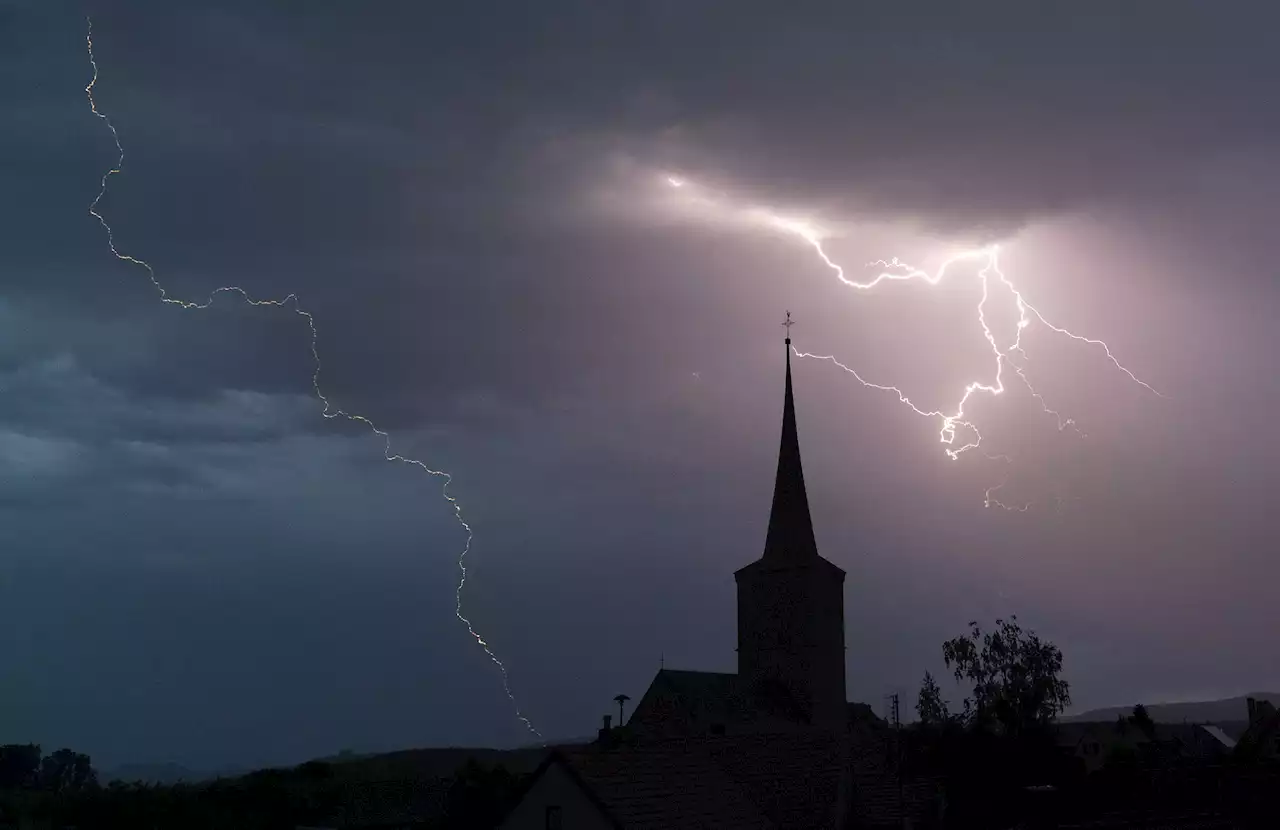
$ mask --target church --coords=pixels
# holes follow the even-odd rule
[[[569,827],[626,830],[731,830],[812,830],[925,826],[937,809],[938,786],[927,779],[905,780],[897,761],[893,732],[867,705],[846,701],[843,595],[845,572],[818,553],[802,469],[790,362],[792,341],[786,337],[786,371],[781,438],[771,512],[762,556],[737,570],[737,672],[729,673],[660,669],[625,724],[613,727],[607,715],[596,742],[551,749],[501,826],[505,830],[562,830]]]
[[[762,556],[734,573],[737,589],[737,673],[659,670],[626,725],[636,737],[717,735],[816,729],[843,733],[853,720],[873,716],[868,706],[846,702],[843,594],[845,572],[819,554],[808,503],[800,453],[791,369],[791,339],[787,336],[785,384],[781,438],[771,512]]]

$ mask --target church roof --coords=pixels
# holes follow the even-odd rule
[[[791,352],[789,336],[786,342],[786,375],[782,431],[774,493],[763,559],[797,564],[818,558],[818,553],[809,508],[802,467],[796,420],[790,360]]]
[[[671,690],[687,697],[692,700],[701,700],[731,697],[738,676],[734,673],[728,673],[688,670],[664,669],[659,671],[655,679]]]
[[[742,697],[737,674],[700,671],[662,669],[655,676],[645,696],[660,695],[669,697],[685,722],[704,728],[713,723],[725,725],[750,719],[753,713],[748,701]],[[639,704],[636,711],[642,711]]]

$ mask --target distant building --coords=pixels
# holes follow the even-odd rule
[[[662,828],[784,828],[798,830],[826,828],[901,827],[906,817],[919,827],[927,814],[938,809],[937,787],[929,780],[904,780],[895,761],[893,732],[867,705],[846,700],[843,601],[844,571],[819,555],[809,510],[799,451],[788,337],[782,433],[772,506],[763,556],[735,572],[738,597],[738,665],[735,673],[659,669],[625,726],[613,729],[607,716],[597,744],[554,751],[547,758],[502,826],[503,830],[558,830],[562,828]]]
[[[1069,721],[1056,725],[1058,744],[1079,760],[1087,772],[1094,772],[1127,756],[1135,762],[1157,767],[1177,764],[1222,762],[1236,746],[1236,741],[1219,727],[1211,724],[1153,724],[1154,732],[1150,738],[1135,725],[1123,719],[1115,721]]]
[[[1093,772],[1102,768],[1122,753],[1131,753],[1136,757],[1148,740],[1137,728],[1129,725],[1122,726],[1120,721],[1100,722],[1083,721],[1062,723],[1056,727],[1058,744],[1079,760],[1087,772]]]
[[[1253,759],[1273,761],[1280,760],[1280,712],[1271,702],[1250,697],[1247,700],[1248,727],[1238,742],[1238,752]]]

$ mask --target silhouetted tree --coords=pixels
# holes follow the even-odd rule
[[[1143,704],[1138,704],[1134,706],[1132,715],[1127,720],[1135,727],[1149,740],[1155,741],[1156,730],[1155,723],[1151,718],[1146,708]]]
[[[0,790],[8,790],[32,787],[36,785],[41,762],[41,746],[34,744],[12,744],[0,746]]]
[[[936,681],[930,672],[926,672],[918,697],[916,708],[920,723],[927,727],[938,727],[946,725],[952,722],[954,717],[950,712],[946,701],[942,699],[941,691]]]
[[[1047,729],[1055,717],[1070,704],[1069,685],[1059,677],[1063,662],[1062,653],[1056,646],[1021,628],[1014,616],[1007,620],[997,619],[995,631],[984,633],[976,622],[970,622],[970,634],[943,643],[943,656],[947,667],[953,671],[957,681],[970,681],[973,685],[972,698],[965,698],[965,719],[972,726],[991,728],[1011,737]]]
[[[65,748],[56,751],[41,761],[39,773],[39,787],[56,794],[77,792],[98,787],[97,777],[88,755]]]
[[[1065,780],[1075,771],[1067,766],[1070,759],[1056,748],[1051,720],[1070,703],[1067,683],[1060,679],[1063,655],[1055,646],[1020,628],[1015,618],[996,620],[996,629],[988,634],[972,621],[969,634],[943,643],[943,659],[958,681],[972,683],[972,694],[964,698],[961,712],[950,712],[935,678],[926,672],[916,706],[922,724],[917,737],[921,745],[920,762],[933,774],[941,774],[947,783],[948,814],[962,827],[1007,826],[1014,819],[1021,787]]]

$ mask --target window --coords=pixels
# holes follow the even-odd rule
[[[545,812],[545,830],[562,830],[562,811],[560,806],[547,806]]]

